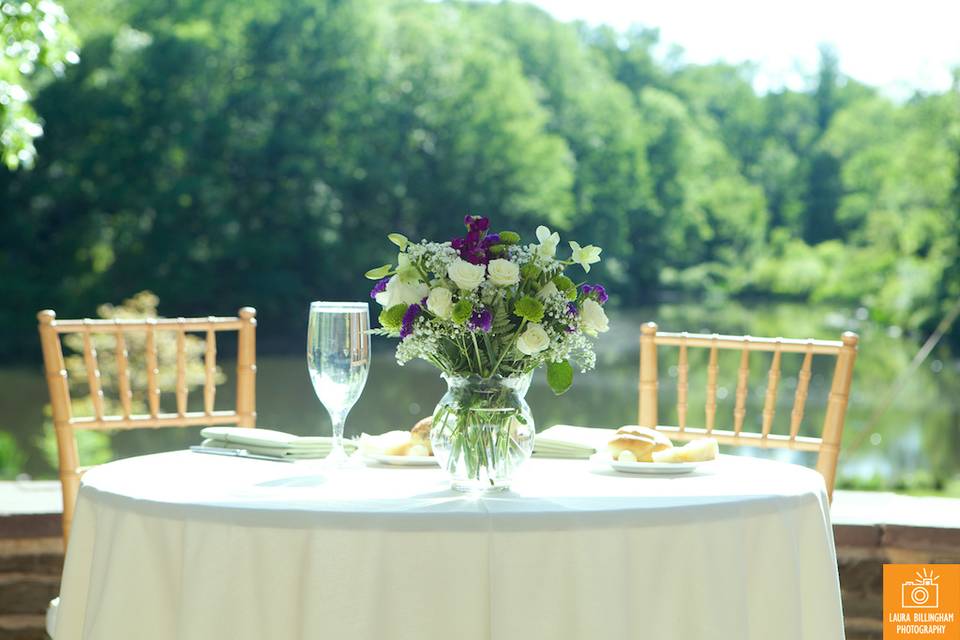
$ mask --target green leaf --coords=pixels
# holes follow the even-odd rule
[[[567,391],[572,385],[574,373],[572,365],[566,360],[559,362],[549,362],[547,365],[547,380],[549,385],[556,395],[560,395]]]
[[[402,321],[408,307],[408,305],[402,304],[397,304],[381,312],[379,316],[379,321],[382,326],[387,329],[393,331],[399,330],[402,324]]]
[[[513,325],[505,303],[501,302],[494,307],[492,326],[491,332],[493,336],[501,337],[508,333],[513,329]]]
[[[397,246],[403,251],[409,243],[408,238],[401,234],[397,233],[392,233],[387,236],[390,241]]]
[[[451,316],[452,321],[457,324],[462,324],[470,318],[473,310],[473,305],[468,299],[461,299],[454,305]]]
[[[544,313],[544,307],[542,302],[533,297],[528,295],[521,298],[515,303],[514,314],[531,322],[537,323],[542,320]]]
[[[373,280],[377,280],[381,279],[389,274],[393,268],[392,264],[386,264],[382,266],[372,269],[368,271],[364,274],[366,278]]]
[[[565,295],[566,299],[571,301],[576,299],[577,295],[576,285],[570,278],[561,274],[555,277],[552,281],[559,291]]]

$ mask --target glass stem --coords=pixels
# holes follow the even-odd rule
[[[332,430],[333,440],[330,452],[326,460],[335,467],[340,467],[346,464],[348,457],[343,445],[344,424],[346,418],[347,412],[339,412],[335,414],[331,412]]]
[[[346,416],[345,412],[332,417],[332,424],[333,440],[332,453],[339,455],[344,454],[343,441],[344,427]]]

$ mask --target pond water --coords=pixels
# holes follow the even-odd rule
[[[611,311],[611,331],[599,341],[597,370],[577,375],[572,390],[555,398],[539,371],[527,396],[539,429],[558,423],[614,427],[637,421],[638,341],[641,322],[656,320],[662,330],[836,339],[844,329],[859,332],[861,339],[848,414],[840,470],[841,486],[941,491],[956,486],[960,463],[960,360],[951,359],[945,348],[938,348],[915,373],[905,379],[886,411],[874,421],[876,410],[893,394],[898,379],[919,349],[919,343],[893,328],[877,326],[859,318],[866,313],[813,305],[785,304],[746,305],[727,301],[715,304],[665,303],[653,308]],[[37,347],[37,364],[0,368],[0,478],[9,479],[23,473],[36,477],[55,477],[55,446],[45,408],[48,400]],[[435,370],[419,361],[400,368],[394,361],[392,341],[376,337],[372,367],[365,392],[347,420],[347,436],[410,427],[417,419],[430,413],[446,387]],[[259,355],[258,360],[257,403],[259,425],[300,434],[329,434],[330,424],[309,383],[304,355]],[[198,428],[126,431],[112,435],[83,434],[80,457],[83,464],[155,451],[182,448],[199,441]],[[814,357],[814,373],[801,433],[818,436],[823,419],[834,359]],[[732,423],[738,352],[732,351],[720,355],[717,428],[728,428]],[[759,430],[770,355],[752,355],[745,429]],[[788,427],[801,356],[784,355],[773,432],[784,433]],[[676,420],[675,367],[677,349],[663,348],[660,354],[660,421],[666,423]],[[690,350],[689,425],[703,425],[706,350]],[[786,451],[744,450],[755,455],[770,455],[809,464],[809,455]],[[232,362],[221,362],[228,381],[218,390],[218,399],[228,404],[232,394]],[[173,398],[166,393],[162,402],[169,406]],[[261,324],[261,336],[270,330]]]

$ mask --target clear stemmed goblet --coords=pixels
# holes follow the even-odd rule
[[[344,423],[347,415],[359,397],[367,380],[370,363],[369,304],[363,302],[313,302],[310,306],[308,323],[307,350],[308,369],[315,393],[330,415],[333,426],[333,447],[326,461],[335,466],[342,466],[347,457],[343,447]]]

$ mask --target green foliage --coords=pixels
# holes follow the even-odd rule
[[[572,300],[576,299],[577,293],[575,283],[568,277],[562,274],[553,278],[552,282],[560,292],[564,293],[568,300]]]
[[[565,392],[572,386],[574,374],[573,368],[569,361],[565,360],[561,362],[551,362],[547,364],[547,380],[550,387],[556,395],[560,395]]]
[[[42,122],[30,104],[31,90],[42,86],[53,77],[63,76],[66,65],[78,62],[76,37],[61,6],[51,0],[19,0],[15,2],[0,0],[0,47],[4,51],[0,57],[0,160],[11,170],[33,166],[36,153],[34,141],[43,134]]]
[[[76,54],[66,20],[51,2],[4,3],[13,10],[2,24],[4,42],[35,42],[28,59],[0,59],[0,87],[21,87],[34,97],[0,105],[3,156],[9,167],[29,162],[37,122],[45,123],[34,171],[0,170],[4,206],[17,214],[0,216],[0,325],[0,353],[34,353],[34,312],[49,305],[66,315],[87,315],[97,302],[151,288],[179,315],[210,312],[211,299],[222,313],[253,303],[272,332],[300,335],[299,307],[309,298],[358,298],[366,294],[355,273],[396,258],[378,238],[400,228],[391,241],[402,248],[408,237],[449,238],[461,222],[452,212],[473,211],[527,234],[540,223],[605,248],[596,276],[624,304],[638,304],[664,289],[838,300],[867,305],[879,319],[926,328],[960,295],[960,98],[956,89],[896,104],[841,74],[834,52],[823,50],[820,70],[805,91],[754,92],[750,65],[693,65],[660,53],[658,32],[566,24],[531,6],[513,3],[376,2],[371,0],[228,1],[64,0],[83,39],[82,62],[60,73]],[[503,231],[501,244],[518,243],[519,234]]]
[[[363,275],[367,278],[373,280],[379,280],[388,275],[393,269],[393,264],[386,264],[368,271]]]
[[[0,431],[0,477],[7,478],[14,477],[23,467],[25,456],[18,446],[16,440],[12,434],[4,431]]]

